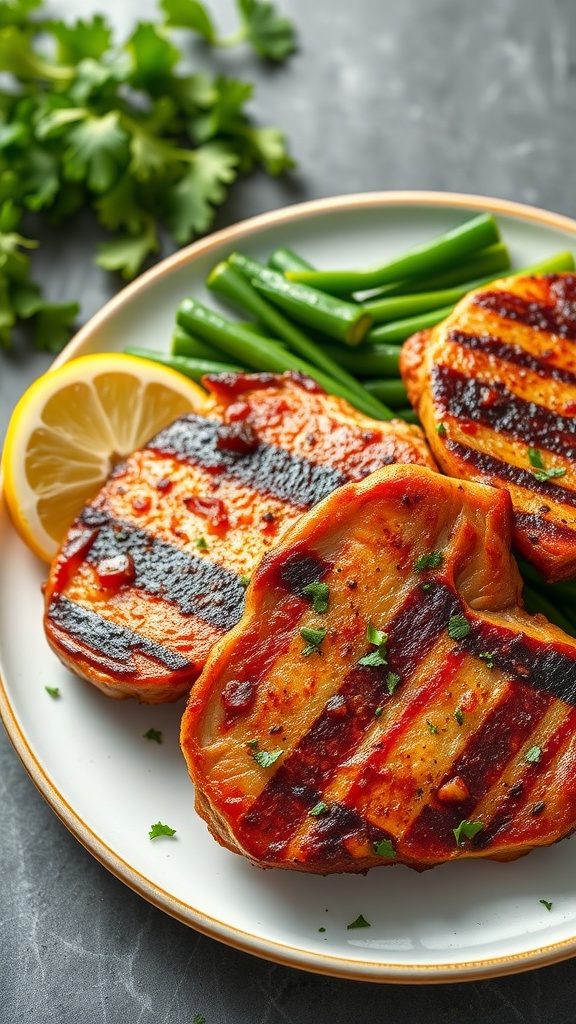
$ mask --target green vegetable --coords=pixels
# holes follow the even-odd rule
[[[296,49],[296,45],[293,26],[289,20],[278,15],[272,4],[258,0],[237,0],[236,4],[241,22],[239,29],[228,37],[219,37],[211,16],[205,5],[196,0],[161,0],[161,4],[166,16],[166,24],[171,27],[186,28],[198,33],[210,45],[218,47],[231,47],[246,40],[260,57],[276,62],[281,62]]]
[[[391,408],[404,407],[408,404],[408,398],[406,388],[402,380],[397,379],[381,380],[383,379],[365,380],[363,385],[369,393],[382,400]]]
[[[172,836],[175,834],[176,830],[165,824],[164,824],[159,821],[152,825],[149,832],[149,838],[154,839],[161,836]]]
[[[531,466],[540,469],[544,469],[544,464],[542,456],[540,452],[536,449],[529,447],[528,450],[528,455]]]
[[[511,266],[508,249],[504,242],[498,242],[475,253],[448,270],[419,277],[415,280],[398,281],[384,286],[371,295],[370,301],[382,298],[413,293],[435,291],[454,287],[461,284],[468,285],[479,279],[491,276],[502,276]]]
[[[269,301],[278,306],[287,313],[296,321],[352,346],[359,344],[371,327],[372,319],[358,303],[351,303],[338,299],[315,288],[292,282],[276,271],[240,253],[232,253],[228,262],[253,284]]]
[[[329,588],[328,584],[320,582],[313,582],[303,588],[302,592],[304,596],[311,597],[313,604],[314,611],[318,613],[323,613],[328,610],[329,594]]]
[[[358,395],[364,403],[371,402],[364,389],[354,377],[337,363],[324,349],[309,338],[297,327],[272,305],[261,296],[244,274],[236,268],[238,260],[242,260],[241,266],[260,266],[247,258],[232,254],[228,262],[218,264],[209,275],[207,281],[208,287],[253,315],[274,333],[284,339],[295,352],[333,379],[339,381],[348,389]],[[373,411],[376,416],[381,410],[381,404],[373,399]]]
[[[414,570],[420,572],[436,568],[442,565],[443,561],[443,553],[438,551],[434,551],[419,557],[414,564]]]
[[[292,250],[283,246],[273,252],[268,261],[269,267],[282,273],[293,270],[314,270],[312,265]]]
[[[492,669],[494,666],[494,659],[497,653],[496,651],[492,652],[482,652],[478,654],[478,658],[485,660],[487,669]]]
[[[329,810],[328,805],[324,801],[320,801],[308,812],[309,816],[316,817],[326,814]]]
[[[347,930],[350,930],[359,928],[370,927],[370,925],[361,913],[353,922],[347,925]]]
[[[379,325],[368,332],[365,342],[370,344],[378,342],[393,343],[401,343],[416,332],[432,327],[444,320],[453,311],[454,305],[450,305],[408,318]]]
[[[439,733],[438,732],[438,727],[434,724],[428,720],[426,720],[426,724],[429,732],[434,735]]]
[[[402,255],[374,268],[363,270],[347,270],[327,272],[319,271],[287,271],[288,280],[304,283],[329,292],[334,288],[340,294],[351,294],[358,291],[373,289],[390,282],[409,280],[459,264],[463,258],[500,240],[498,227],[491,214],[482,214],[431,240],[409,250]]]
[[[352,350],[347,347],[340,345],[327,344],[323,346],[328,355],[359,378],[399,377],[399,367],[400,347],[392,344],[364,344],[360,347]]]
[[[162,744],[162,732],[153,728],[151,728],[143,735],[147,740],[155,742],[158,744]]]
[[[243,587],[247,587],[250,583],[251,579],[252,578],[246,575],[243,575],[239,577],[239,581],[240,583]]]
[[[472,821],[464,819],[460,823],[457,828],[454,829],[453,832],[457,845],[461,846],[464,845],[466,839],[473,839],[485,826],[484,822]]]
[[[322,628],[318,628],[300,627],[300,636],[306,641],[306,645],[302,651],[303,656],[308,656],[314,653],[320,653],[320,647],[326,635],[327,630]]]
[[[181,302],[177,312],[178,325],[225,350],[228,355],[254,369],[280,373],[290,370],[298,370],[313,378],[328,393],[336,394],[347,399],[354,406],[370,416],[376,417],[371,396],[365,401],[338,381],[334,380],[308,363],[272,342],[259,336],[204,306],[192,297]],[[376,418],[383,419],[393,418],[393,413],[382,406],[383,411]]]
[[[208,550],[208,545],[204,537],[202,536],[196,540],[196,546],[199,550],[204,551]]]
[[[462,615],[456,615],[450,617],[447,629],[448,636],[452,639],[458,641],[466,637],[470,632],[471,627],[466,618]]]
[[[367,667],[379,667],[387,664],[387,648],[388,634],[377,629],[370,621],[367,626],[366,634],[368,642],[376,648],[366,655],[359,659],[358,664]]]
[[[463,725],[464,719],[464,713],[461,708],[457,708],[454,713],[454,718],[459,726]]]
[[[528,750],[525,755],[525,760],[530,763],[538,763],[541,758],[542,751],[541,747],[537,745],[532,745]]]
[[[32,213],[40,222],[63,223],[83,208],[92,207],[101,226],[114,235],[98,247],[96,263],[131,279],[159,249],[160,230],[166,229],[179,246],[206,232],[234,180],[259,165],[275,176],[293,165],[279,129],[255,127],[245,111],[254,89],[249,81],[180,70],[181,53],[162,22],[139,22],[125,41],[116,40],[107,19],[99,15],[69,23],[50,17],[40,0],[5,0],[0,6],[0,269],[0,345],[8,348],[17,321],[32,319],[36,345],[55,351],[65,342],[78,311],[76,303],[54,304],[45,301],[31,276],[27,250],[39,243],[26,237],[26,223]],[[294,47],[290,23],[278,18],[271,5],[253,0],[238,0],[243,34],[260,54],[279,61]],[[209,36],[210,15],[196,0],[165,0],[163,7],[168,25],[182,25]]]
[[[202,383],[202,378],[206,375],[228,372],[241,372],[243,367],[236,364],[222,363],[209,359],[170,355],[165,353],[131,347],[127,347],[124,351],[128,354],[141,358],[147,359],[169,367],[179,372],[198,383]]]
[[[256,749],[252,755],[253,759],[263,768],[268,768],[277,761],[284,751],[280,748],[270,751]]]
[[[446,436],[447,431],[444,423],[440,422],[435,427],[437,435],[442,437]]]
[[[553,903],[540,898],[539,903],[543,905],[544,905],[547,910],[550,911],[552,910]]]
[[[388,672],[386,678],[386,684],[389,694],[392,695],[397,687],[400,683],[401,679],[400,675],[392,672]]]
[[[386,859],[394,859],[396,856],[396,852],[392,840],[388,839],[374,842],[374,850],[377,855]]]
[[[45,686],[45,691],[53,698],[58,698],[60,695],[60,691],[58,687]]]
[[[536,478],[539,482],[546,482],[551,479],[561,477],[565,475],[568,469],[561,467],[546,470],[545,469],[534,474]]]

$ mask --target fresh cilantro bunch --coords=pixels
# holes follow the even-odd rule
[[[169,27],[191,28],[212,45],[226,45],[246,39],[260,56],[280,62],[295,48],[291,24],[276,14],[272,5],[254,0],[236,0],[242,28],[227,40],[219,40],[207,8],[194,0],[162,0],[163,22],[140,22],[128,39],[119,45],[102,14],[70,24],[42,17],[42,0],[0,0],[0,101],[0,347],[9,347],[16,322],[32,318],[36,345],[56,352],[66,341],[78,304],[55,305],[45,302],[31,275],[29,251],[39,243],[25,236],[24,222],[34,213],[58,224],[85,206],[92,206],[101,224],[115,236],[98,247],[95,263],[130,280],[159,248],[159,233],[164,227],[179,246],[208,231],[217,206],[223,202],[233,181],[258,165],[274,176],[293,166],[280,129],[254,126],[244,109],[254,90],[246,80],[178,71],[182,55],[169,33]]]

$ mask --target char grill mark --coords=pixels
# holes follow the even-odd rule
[[[535,373],[543,378],[547,378],[576,387],[576,374],[557,366],[546,360],[537,358],[518,345],[503,341],[497,337],[489,335],[476,335],[457,330],[451,330],[448,334],[448,340],[453,344],[494,357],[502,362],[511,364]]]
[[[261,443],[248,452],[240,454],[218,448],[220,422],[191,414],[181,418],[150,441],[147,447],[163,455],[170,455],[180,460],[198,464],[217,472],[225,472],[247,484],[261,494],[267,494],[305,509],[317,503],[348,480],[344,474],[328,466],[313,463],[284,449]]]
[[[133,585],[149,594],[176,604],[182,613],[197,616],[221,631],[228,630],[239,621],[243,609],[245,591],[237,575],[201,556],[195,556],[156,538],[147,532],[109,517],[101,526],[87,556],[89,562],[96,566],[102,559],[119,555],[130,555],[134,566]]]
[[[572,340],[576,339],[576,309],[570,301],[558,302],[554,304],[529,300],[511,292],[497,290],[491,291],[481,290],[474,295],[474,304],[482,309],[496,314],[501,318],[518,322],[537,331],[542,331]]]
[[[123,674],[135,672],[133,656],[137,652],[161,663],[173,671],[189,669],[191,664],[186,658],[149,639],[116,624],[64,597],[60,596],[54,598],[50,604],[48,613],[51,621],[57,628],[74,640],[102,655],[110,662],[114,664],[114,670]]]
[[[432,386],[434,398],[442,415],[448,414],[457,419],[471,421],[535,447],[542,447],[567,459],[576,459],[576,419],[562,416],[535,402],[528,402],[518,397],[501,383],[495,381],[488,384],[463,374],[445,365],[436,364],[432,372]]]
[[[493,481],[502,481],[503,485],[509,483],[526,491],[541,495],[543,499],[576,508],[576,493],[565,487],[561,487],[550,480],[539,482],[534,473],[488,454],[480,450],[456,441],[448,440],[445,447],[459,459]]]

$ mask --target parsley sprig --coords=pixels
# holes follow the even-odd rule
[[[550,479],[557,478],[565,475],[567,471],[565,467],[558,467],[550,469],[546,469],[544,461],[541,452],[537,449],[530,447],[528,449],[528,456],[530,464],[535,470],[534,475],[539,482],[546,482]]]
[[[29,253],[39,242],[27,237],[30,214],[36,215],[36,222],[62,223],[83,208],[92,207],[102,227],[113,235],[97,249],[96,264],[129,280],[160,250],[161,233],[167,232],[179,246],[206,232],[235,179],[259,165],[274,176],[293,166],[281,130],[254,125],[244,109],[254,93],[252,83],[231,77],[179,71],[182,53],[168,33],[171,26],[190,29],[216,45],[207,8],[195,0],[164,0],[158,22],[139,22],[126,40],[118,41],[106,19],[100,14],[70,23],[48,17],[41,0],[0,0],[0,252],[0,347],[9,347],[19,321],[31,321],[36,347],[58,351],[66,341],[79,308],[75,301],[56,305],[45,300],[32,277]],[[292,24],[277,15],[271,4],[252,0],[236,0],[242,27],[234,42],[245,38],[259,55],[280,62],[295,48]]]
[[[383,666],[387,664],[387,648],[388,634],[378,629],[370,621],[367,626],[366,637],[369,644],[373,645],[375,649],[359,659],[358,664],[362,666],[375,667]]]

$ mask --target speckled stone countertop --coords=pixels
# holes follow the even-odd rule
[[[282,9],[298,23],[300,50],[283,68],[263,69],[242,49],[215,57],[223,72],[249,77],[257,84],[253,112],[258,121],[284,127],[299,169],[283,181],[254,176],[240,184],[218,215],[217,227],[294,202],[344,193],[389,189],[428,189],[478,193],[526,202],[572,216],[576,215],[576,6],[569,0],[544,4],[535,0],[353,0],[281,0]],[[30,782],[4,731],[0,728],[0,1021],[10,1024],[189,1024],[201,1013],[209,1024],[334,1024],[351,1021],[384,1021],[388,1024],[489,1024],[575,1022],[576,962],[571,961],[508,978],[442,986],[386,986],[322,977],[262,961],[203,937],[157,910],[108,873],[67,831]],[[81,298],[83,319],[94,313],[121,285],[92,265],[90,257],[99,234],[87,217],[79,217],[73,231],[48,236],[36,259],[38,276],[54,301]],[[13,351],[0,359],[0,436],[19,394],[49,363],[48,356]],[[137,19],[153,17],[153,0],[52,0],[54,16],[84,16],[101,9],[124,31]],[[212,0],[211,8],[224,26],[234,18],[231,0]]]

